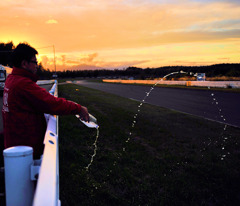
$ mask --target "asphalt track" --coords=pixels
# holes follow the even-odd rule
[[[195,90],[191,89],[171,88],[165,88],[155,87],[147,97],[146,96],[150,91],[151,87],[147,86],[133,85],[116,84],[104,83],[100,83],[90,82],[82,80],[75,83],[86,87],[100,90],[105,92],[114,94],[134,100],[141,101],[145,98],[145,102],[150,104],[155,105],[193,115],[216,121],[233,126],[240,127],[240,93],[235,93],[218,91],[208,90]]]

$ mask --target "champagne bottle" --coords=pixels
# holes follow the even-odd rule
[[[79,115],[76,115],[77,118],[84,124],[88,127],[90,128],[94,128],[98,129],[99,127],[98,123],[97,125],[97,120],[93,115],[89,114],[89,122],[87,122],[83,120],[82,121]]]

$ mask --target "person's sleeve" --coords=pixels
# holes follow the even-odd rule
[[[35,111],[54,115],[65,115],[76,114],[80,113],[81,107],[81,105],[71,101],[69,101],[63,98],[59,98],[55,97],[48,92],[43,88],[39,87],[36,83],[29,82],[25,84],[23,90],[24,99],[25,97],[30,104],[31,104]]]

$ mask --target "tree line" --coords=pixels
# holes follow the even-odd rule
[[[125,69],[119,69],[109,70],[105,69],[101,70],[71,70],[57,71],[56,75],[60,78],[76,78],[80,77],[85,78],[128,78],[143,79],[147,79],[160,78],[170,73],[180,71],[196,73],[205,73],[207,77],[217,77],[221,76],[234,77],[240,77],[240,63],[234,64],[218,64],[207,66],[167,66],[155,68],[147,68],[129,67]],[[11,67],[11,63],[10,59],[11,53],[15,47],[12,41],[7,43],[0,43],[0,64]],[[42,79],[50,79],[56,73],[44,68],[40,62],[38,66],[39,68],[37,74]],[[175,79],[183,75],[179,74],[175,75]]]
[[[145,79],[149,79],[160,78],[164,76],[173,72],[183,71],[189,73],[187,74],[194,73],[205,73],[207,77],[218,77],[222,76],[233,77],[240,77],[240,64],[215,64],[217,65],[203,66],[168,66],[156,68],[147,68],[129,67],[125,69],[106,70],[74,70],[70,71],[70,70],[56,72],[59,78],[74,78],[78,77],[89,78],[120,78],[118,77],[124,78]],[[176,74],[175,78],[181,77],[183,74]]]
[[[0,43],[0,64],[4,65],[5,66],[10,66],[10,61],[11,63],[10,59],[11,53],[15,48],[14,44],[12,43],[14,42],[10,42],[6,43]]]

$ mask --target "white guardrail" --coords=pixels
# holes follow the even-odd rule
[[[9,148],[4,150],[5,177],[6,199],[6,206],[60,206],[61,204],[59,197],[59,165],[58,142],[58,116],[47,115],[45,116],[48,123],[44,141],[45,146],[42,158],[39,160],[33,160],[33,148],[26,146],[18,146]],[[51,90],[49,91],[52,95],[56,96],[58,95],[57,86],[57,82],[56,80]]]
[[[157,84],[170,85],[180,85],[191,86],[208,87],[212,87],[229,88],[227,87],[236,88],[240,88],[240,81],[174,81],[162,80],[164,81],[158,80],[129,80],[113,79],[115,80],[109,79],[103,79],[103,82],[113,83],[138,84],[148,84],[153,85],[157,83]]]

